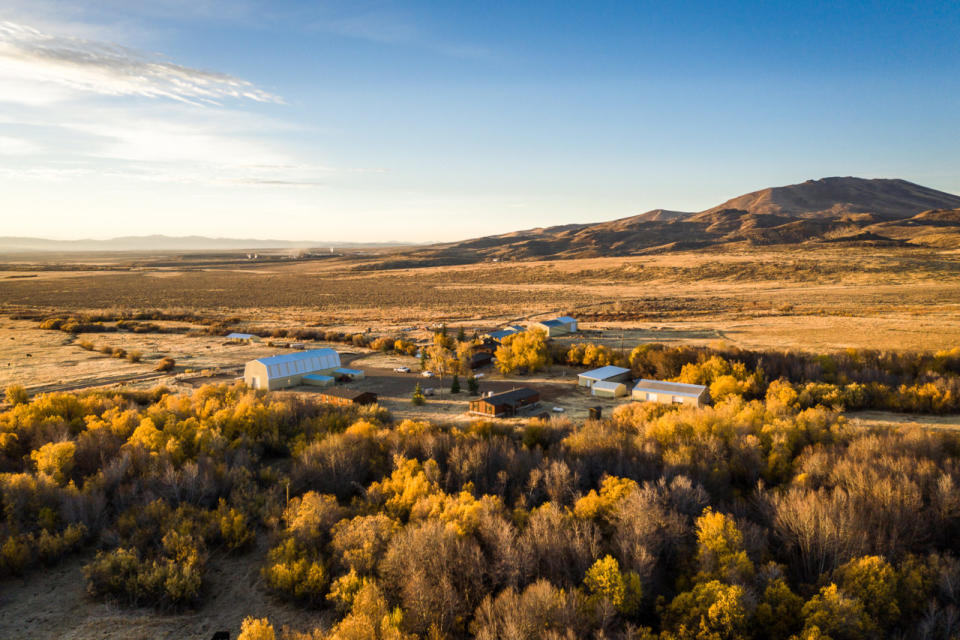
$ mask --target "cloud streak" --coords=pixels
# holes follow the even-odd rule
[[[0,77],[15,83],[34,83],[59,86],[73,91],[109,96],[129,96],[166,99],[198,105],[218,105],[227,100],[246,100],[263,103],[283,103],[280,98],[256,87],[250,82],[227,74],[190,68],[117,44],[52,35],[24,25],[10,22],[0,22]],[[0,98],[7,101],[18,101],[16,95],[8,94]]]

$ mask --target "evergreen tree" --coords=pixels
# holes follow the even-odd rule
[[[418,382],[413,392],[412,397],[412,404],[419,406],[425,404],[425,397],[422,391],[420,383]]]
[[[461,325],[458,330],[457,339],[458,342],[462,342],[466,341],[466,337],[464,329]]]
[[[426,349],[421,347],[419,354],[419,361],[421,370],[426,370],[427,356]]]
[[[470,395],[477,395],[479,390],[479,386],[478,382],[475,377],[471,373],[467,379],[467,384]]]
[[[454,373],[450,390],[452,394],[460,393],[461,389],[458,375]]]

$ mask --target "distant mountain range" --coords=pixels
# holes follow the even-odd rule
[[[659,209],[614,221],[540,228],[429,246],[395,254],[384,260],[387,266],[467,263],[487,260],[544,259],[638,255],[738,243],[765,245],[805,243],[851,243],[875,245],[918,245],[936,247],[960,247],[960,197],[897,179],[867,179],[851,177],[832,177],[781,187],[769,188],[743,195],[701,212],[682,212]]]
[[[638,255],[740,243],[762,245],[809,243],[847,243],[894,246],[960,247],[960,197],[898,179],[867,179],[852,177],[832,177],[781,187],[769,188],[742,195],[700,212],[683,212],[660,209],[608,222],[575,224],[525,230],[456,242],[410,247],[410,243],[324,243],[313,241],[213,238],[198,236],[174,237],[161,235],[120,237],[107,240],[82,240],[64,241],[35,238],[0,237],[0,252],[139,251],[190,251],[211,250],[396,248],[382,255],[371,268],[422,266],[469,263],[487,260],[544,259]]]
[[[316,248],[324,250],[331,248],[340,249],[409,246],[410,243],[381,243],[294,241],[263,239],[249,239],[215,238],[200,236],[189,236],[175,237],[163,235],[151,235],[147,236],[130,236],[101,240],[90,239],[72,240],[55,240],[26,237],[0,237],[0,252],[36,252],[40,251],[61,252],[138,251],[185,251],[218,250],[297,249]]]

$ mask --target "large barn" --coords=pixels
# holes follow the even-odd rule
[[[631,380],[632,374],[631,370],[625,368],[610,365],[585,372],[578,375],[578,385],[589,388],[598,382],[627,382]]]
[[[283,354],[258,359],[247,362],[244,372],[245,383],[252,388],[271,390],[287,388],[302,384],[304,376],[311,374],[328,375],[341,366],[340,357],[335,350],[327,348]]]
[[[689,405],[699,407],[709,402],[709,392],[707,386],[684,383],[661,381],[646,379],[642,379],[633,387],[632,396],[635,400]]]

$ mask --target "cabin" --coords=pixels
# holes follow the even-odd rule
[[[662,381],[647,379],[641,379],[634,387],[632,391],[632,398],[639,401],[656,402],[670,404],[680,404],[698,407],[703,406],[709,402],[709,392],[706,386],[685,383]]]
[[[628,395],[627,385],[621,382],[609,381],[597,381],[591,387],[591,394],[596,397],[609,398],[616,398]]]
[[[275,390],[302,385],[303,377],[310,374],[329,375],[341,365],[339,354],[331,348],[319,349],[283,354],[261,358],[247,362],[244,371],[244,381],[249,387],[256,389]]]
[[[319,395],[319,401],[326,403],[344,406],[373,404],[377,402],[377,394],[372,392],[345,388],[341,387],[334,387],[323,391]]]
[[[476,369],[492,364],[492,354],[485,351],[478,351],[471,355],[467,362],[469,369]]]
[[[632,377],[632,373],[630,369],[610,365],[582,373],[578,375],[578,385],[584,387],[591,388],[598,382],[629,382]]]
[[[540,400],[540,393],[534,389],[524,387],[505,392],[489,395],[469,402],[469,412],[476,414],[495,417],[509,417],[517,415],[521,410],[538,404]]]

